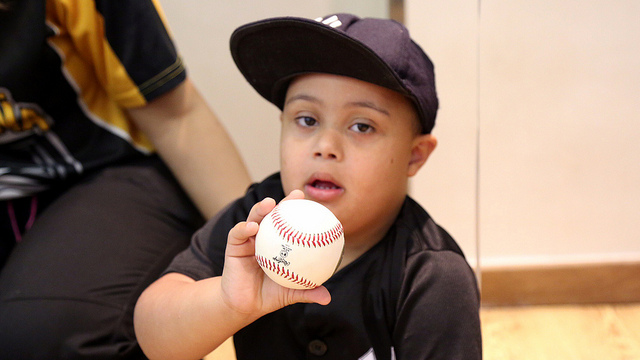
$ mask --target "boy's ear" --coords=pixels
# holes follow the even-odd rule
[[[410,177],[414,176],[427,160],[437,145],[437,139],[433,135],[429,134],[423,134],[418,136],[414,139],[413,144],[411,150],[411,154],[410,161],[408,165],[408,176]]]

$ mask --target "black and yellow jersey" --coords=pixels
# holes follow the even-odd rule
[[[149,142],[127,117],[124,109],[143,105],[178,85],[186,78],[186,71],[171,39],[161,8],[156,0],[21,0],[9,1],[9,10],[0,10],[0,200],[30,195],[93,170],[154,151]]]

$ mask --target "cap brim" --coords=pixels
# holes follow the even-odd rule
[[[385,87],[407,95],[409,94],[395,74],[393,70],[369,48],[345,34],[313,20],[301,18],[286,17],[259,21],[238,28],[231,36],[230,44],[232,56],[239,70],[260,95],[282,109],[289,81],[297,75],[308,73],[326,73],[351,77]]]

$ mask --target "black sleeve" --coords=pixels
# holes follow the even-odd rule
[[[222,264],[214,265],[221,262],[220,257],[224,258],[224,247],[226,243],[226,233],[223,233],[224,223],[232,222],[230,213],[232,205],[211,219],[200,229],[196,232],[192,238],[190,246],[175,257],[163,274],[174,272],[180,273],[190,277],[197,281],[203,279],[220,275],[222,271]],[[216,255],[216,251],[220,251],[222,247],[221,254]]]
[[[284,196],[281,185],[279,173],[269,177],[259,184],[252,185],[245,196],[233,202],[206,223],[192,238],[190,246],[176,256],[164,273],[177,272],[198,280],[221,275],[224,263],[224,256],[228,233],[238,222],[245,221],[253,205],[266,197],[270,197],[279,202]]]
[[[110,46],[131,79],[136,84],[144,98],[148,102],[174,88],[186,78],[186,70],[173,42],[159,4],[151,0],[138,0],[134,1],[120,0],[95,0],[96,10],[102,15],[104,26],[104,34]]]
[[[408,259],[397,311],[397,321],[394,329],[393,338],[397,360],[440,359],[482,359],[482,346],[479,313],[479,292],[474,274],[462,256],[452,251],[421,251]]]

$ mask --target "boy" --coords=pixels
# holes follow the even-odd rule
[[[431,133],[437,109],[433,66],[424,52],[411,40],[404,26],[390,20],[363,19],[347,14],[337,14],[324,19],[275,18],[248,24],[236,30],[231,39],[231,52],[242,74],[262,96],[281,108],[281,171],[249,189],[248,193],[206,224],[194,237],[191,247],[176,258],[165,275],[145,291],[137,304],[135,324],[141,346],[150,358],[199,358],[233,335],[238,359],[292,359],[324,357],[330,359],[481,359],[481,340],[478,311],[479,301],[475,278],[454,240],[416,203],[407,196],[407,180],[421,168],[437,144]],[[287,193],[289,198],[306,198],[324,204],[341,220],[346,234],[344,256],[338,272],[321,287],[311,290],[293,290],[280,287],[263,274],[254,257],[254,238],[261,220]]]

